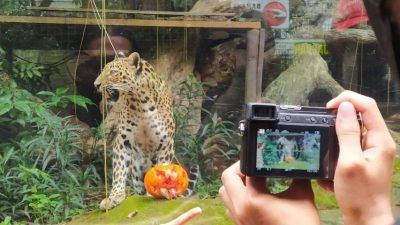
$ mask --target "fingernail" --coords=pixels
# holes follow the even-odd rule
[[[202,213],[202,209],[199,207],[194,208],[192,209],[194,213],[200,213],[198,214]]]
[[[326,103],[326,107],[328,108],[332,108],[332,104],[334,103],[335,99],[332,99]]]
[[[342,118],[355,118],[356,116],[356,111],[353,105],[349,102],[342,102],[339,107],[338,112]]]

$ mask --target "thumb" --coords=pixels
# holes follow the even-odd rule
[[[336,131],[338,139],[340,151],[339,152],[339,163],[348,160],[354,161],[362,158],[362,151],[360,141],[361,136],[359,123],[358,123],[356,111],[353,105],[349,102],[342,102],[339,107],[336,122]]]

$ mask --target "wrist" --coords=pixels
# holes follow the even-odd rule
[[[390,204],[386,205],[388,206],[382,207],[383,206],[377,207],[370,207],[366,206],[366,208],[361,209],[357,209],[351,210],[346,213],[343,213],[343,217],[344,223],[346,225],[393,225],[395,221],[392,212]]]
[[[362,217],[355,218],[357,217],[347,218],[343,217],[344,223],[346,225],[394,225],[395,222],[394,217],[390,214],[386,215],[382,215],[371,217]]]

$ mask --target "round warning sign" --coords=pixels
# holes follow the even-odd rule
[[[278,27],[283,25],[286,21],[288,17],[288,13],[287,9],[283,3],[276,1],[272,1],[265,5],[265,6],[263,10],[264,15],[270,26],[274,27]]]

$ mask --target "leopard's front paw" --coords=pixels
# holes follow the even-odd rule
[[[108,197],[110,198],[106,198],[101,201],[100,205],[100,209],[105,210],[107,210],[113,208],[121,203],[124,199],[124,197],[122,198],[114,198]]]

